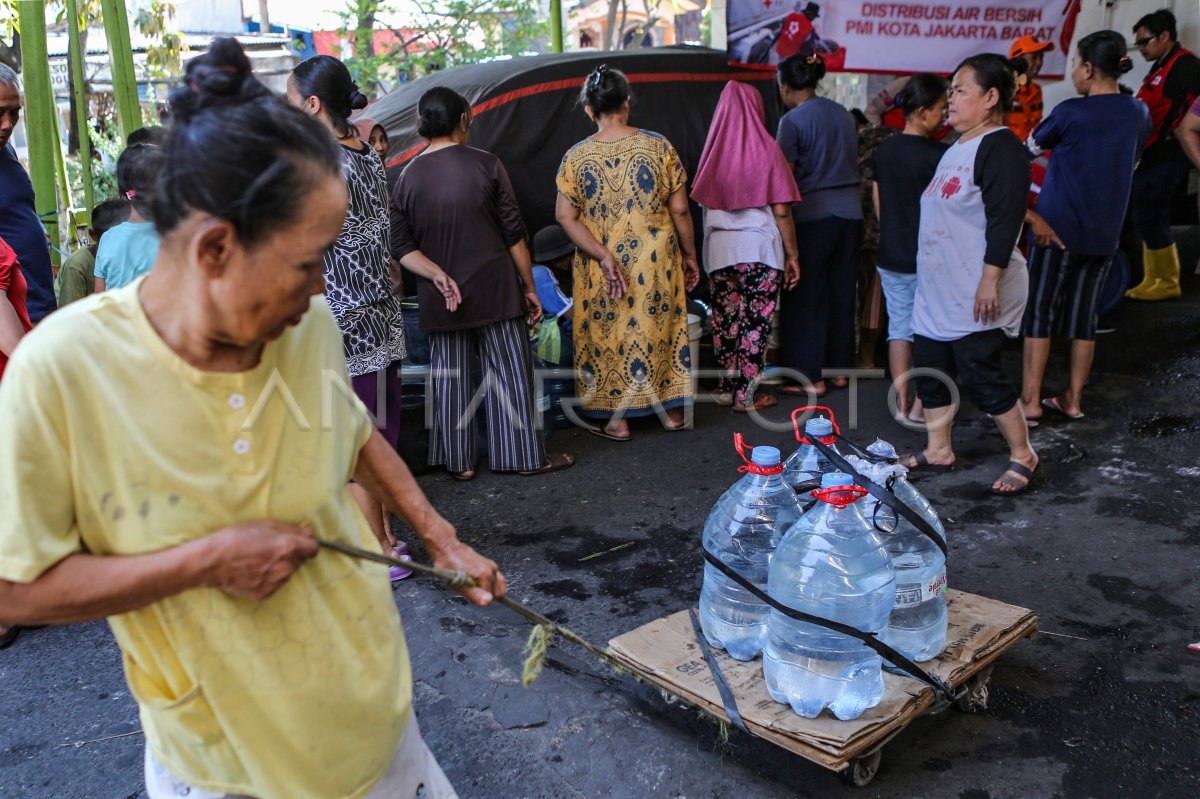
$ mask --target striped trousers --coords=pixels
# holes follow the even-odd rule
[[[457,472],[476,469],[477,459],[477,417],[482,404],[486,423],[489,467],[494,471],[522,471],[538,469],[545,465],[547,457],[540,429],[534,390],[532,353],[524,317],[519,317],[469,329],[430,333],[431,367],[429,401],[433,407],[429,438],[429,464]]]
[[[1072,339],[1094,341],[1096,334],[1099,300],[1113,259],[1113,255],[1087,255],[1060,249],[1056,246],[1041,247],[1035,244],[1030,247],[1028,259],[1029,291],[1020,333],[1027,338],[1045,339],[1055,335],[1064,335]]]

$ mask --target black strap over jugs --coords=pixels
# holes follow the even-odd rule
[[[870,452],[843,436],[831,408],[824,406],[804,406],[794,410],[791,417],[797,441],[814,447],[843,472],[851,476],[856,484],[864,488],[881,503],[909,522],[919,531],[935,543],[948,560],[948,549],[944,540],[926,520],[889,490],[873,482],[854,469],[830,444],[836,440],[855,452],[857,456],[870,462],[885,462],[889,460]],[[823,411],[827,414],[834,431],[829,437],[809,438],[801,429],[799,417],[808,411]],[[798,494],[807,492],[809,485],[803,485],[796,488]],[[807,505],[805,511],[812,507]]]
[[[833,428],[834,433],[820,439],[823,444],[830,444],[838,440],[857,456],[870,462],[884,462],[889,460],[868,451],[849,439],[843,437],[832,409],[826,406],[809,405],[796,408],[791,415],[791,419],[796,439],[800,444],[811,443],[806,431],[802,431],[799,418],[809,412],[823,411],[826,415]]]
[[[928,521],[905,503],[891,491],[877,484],[864,476],[852,467],[849,462],[833,449],[821,441],[813,439],[810,443],[844,473],[850,475],[856,484],[862,486],[876,499],[902,517],[938,546],[944,556],[948,557],[948,549],[946,543]],[[839,440],[846,440],[839,436]]]
[[[734,569],[723,562],[705,547],[703,553],[705,561],[715,569],[773,609],[792,619],[811,624],[845,635],[861,642],[891,664],[909,676],[931,687],[941,700],[953,701],[954,695],[950,686],[938,677],[926,671],[902,654],[881,641],[875,633],[865,632],[853,626],[803,612],[789,607],[776,600]]]

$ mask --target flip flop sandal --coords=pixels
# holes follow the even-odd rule
[[[619,436],[609,433],[605,428],[586,427],[587,432],[591,434],[607,440],[618,442],[627,442],[632,439],[632,435],[628,434],[624,436]]]
[[[574,458],[567,454],[561,454],[548,456],[547,464],[540,469],[523,471],[518,471],[517,474],[521,476],[534,476],[562,470],[569,468],[575,464]]]
[[[1051,398],[1046,398],[1041,401],[1041,405],[1045,408],[1056,412],[1070,420],[1079,420],[1085,417],[1085,413],[1073,414],[1069,414],[1062,406],[1058,396]]]
[[[923,451],[916,451],[899,459],[899,463],[909,470],[909,472],[918,471],[923,471],[931,473],[941,473],[955,470],[955,464],[935,464],[929,462]],[[912,465],[908,465],[911,459]]]
[[[757,398],[752,405],[740,404],[735,404],[732,408],[733,412],[746,414],[751,412],[751,410],[758,411],[764,410],[778,405],[778,399],[769,394],[763,394]]]
[[[828,394],[828,388],[824,391],[809,391],[806,387],[799,385],[783,385],[778,386],[773,389],[776,393],[792,396],[822,398]]]
[[[716,405],[723,407],[727,407],[733,405],[733,401],[732,392],[724,391],[715,391],[711,393],[711,397]]]
[[[1026,492],[1032,485],[1038,466],[1031,469],[1016,461],[1010,461],[1006,467],[1005,472],[997,481],[1003,485],[1011,487],[1012,490],[1002,490],[992,487],[991,492],[999,496],[1015,496]],[[1024,484],[1015,482],[1010,478],[1006,478],[1006,473],[1010,471],[1026,479]]]
[[[452,478],[457,481],[464,482],[473,480],[477,475],[477,470],[468,470],[461,472],[448,472]]]

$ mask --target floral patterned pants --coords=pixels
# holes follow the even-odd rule
[[[712,300],[712,324],[716,359],[727,375],[722,381],[722,390],[732,392],[734,403],[747,404],[753,403],[753,396],[748,395],[749,384],[762,373],[771,332],[772,318],[776,308],[783,272],[760,263],[739,263],[714,272],[710,276]]]

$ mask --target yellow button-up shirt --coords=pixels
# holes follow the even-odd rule
[[[266,518],[311,527],[317,536],[369,548],[376,546],[368,525],[345,489],[372,428],[366,409],[351,393],[338,328],[323,298],[315,298],[301,323],[265,346],[259,365],[242,373],[205,373],[184,362],[156,335],[137,298],[140,280],[123,289],[87,298],[53,315],[22,341],[0,386],[0,579],[28,583],[72,552],[127,556],[172,547],[240,522]],[[361,797],[385,774],[411,712],[411,674],[406,647],[385,569],[323,550],[265,602],[237,598],[217,589],[194,589],[109,619],[152,753],[175,777],[200,789],[273,799]]]

